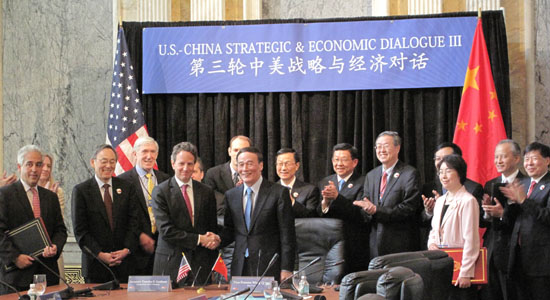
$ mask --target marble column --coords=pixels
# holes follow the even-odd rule
[[[550,146],[550,55],[550,2],[543,0],[537,0],[535,5],[535,47],[534,51],[535,59],[535,111],[535,139]]]
[[[95,146],[104,142],[105,138],[113,59],[112,43],[113,17],[113,0],[76,1],[72,0],[3,0],[3,75],[3,151],[4,167],[10,172],[16,171],[16,154],[19,148],[26,144],[35,144],[54,156],[53,174],[65,192],[66,207],[64,213],[65,221],[72,237],[70,210],[71,191],[74,185],[93,175],[88,163]],[[65,261],[69,264],[80,264],[79,250],[71,245],[65,247]]]
[[[263,19],[278,19],[301,18],[311,19],[326,18],[333,18],[342,17],[346,18],[366,16],[370,16],[372,13],[372,0],[367,1],[363,0],[333,1],[305,0],[301,1],[289,0],[282,0],[278,1],[263,1],[263,7],[262,9]]]

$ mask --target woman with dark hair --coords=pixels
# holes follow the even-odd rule
[[[463,185],[466,179],[467,166],[462,157],[455,154],[444,157],[438,166],[438,174],[443,187],[447,192],[439,197],[436,201],[428,243],[428,250],[436,250],[442,248],[463,248],[463,255],[458,279],[456,283],[451,289],[449,299],[477,299],[477,288],[471,285],[471,280],[474,276],[475,263],[479,254],[480,243],[478,230],[479,226],[479,205],[475,197],[468,193]]]

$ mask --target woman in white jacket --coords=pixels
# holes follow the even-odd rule
[[[466,178],[467,165],[461,156],[453,154],[444,157],[438,166],[439,178],[443,187],[447,192],[439,197],[436,201],[428,243],[428,249],[435,250],[442,248],[464,248],[458,281],[451,288],[449,299],[477,299],[477,288],[471,285],[471,280],[474,276],[475,263],[479,254],[480,241],[479,236],[479,205],[475,197],[468,193],[463,185]]]

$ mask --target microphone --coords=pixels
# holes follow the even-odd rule
[[[240,295],[245,293],[249,291],[250,291],[250,287],[248,287],[244,289],[239,291],[234,292],[225,296],[226,297],[221,297],[220,300],[224,300],[239,296]]]
[[[268,271],[275,263],[277,260],[279,256],[279,254],[277,253],[275,253],[270,261],[268,265],[261,276],[256,283],[253,288],[247,295],[244,299],[245,300],[253,293],[255,289],[264,277],[265,275]]]
[[[259,276],[259,267],[261,259],[261,249],[259,249],[258,258],[257,269],[256,276]]]
[[[306,274],[306,276],[307,276],[323,271],[324,269],[340,265],[344,263],[345,261],[346,260],[341,260],[339,261],[326,266],[319,269]]]
[[[308,264],[297,271],[295,272],[299,274],[301,272],[307,269],[316,263],[321,260],[321,257],[318,257],[316,258],[310,262]],[[287,278],[280,283],[281,286],[285,283],[290,279],[292,278],[292,276]]]
[[[16,288],[9,284],[1,280],[0,279],[0,284],[4,285],[5,286],[14,291],[17,295],[19,300],[30,300],[30,296],[28,295],[21,295],[19,291]]]
[[[35,261],[42,265],[44,267],[50,272],[53,274],[64,283],[67,287],[67,288],[63,290],[58,292],[61,298],[64,299],[68,299],[80,296],[89,296],[93,295],[90,288],[86,288],[81,290],[77,290],[75,291],[73,287],[68,284],[67,281],[56,272],[48,266],[41,260],[37,257],[33,257]]]
[[[113,280],[96,286],[91,289],[95,290],[113,290],[120,289],[120,285],[119,282],[111,268],[109,267],[101,260],[95,255],[93,253],[87,246],[83,246],[83,250],[88,254],[90,255],[96,260],[106,269],[109,271],[113,278]]]

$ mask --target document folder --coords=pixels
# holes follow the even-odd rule
[[[34,257],[42,254],[45,247],[52,245],[51,241],[41,217],[32,220],[12,230],[6,232],[7,236],[11,239],[12,243],[24,254]],[[12,263],[8,265],[4,265],[6,272],[14,270],[17,267]]]

